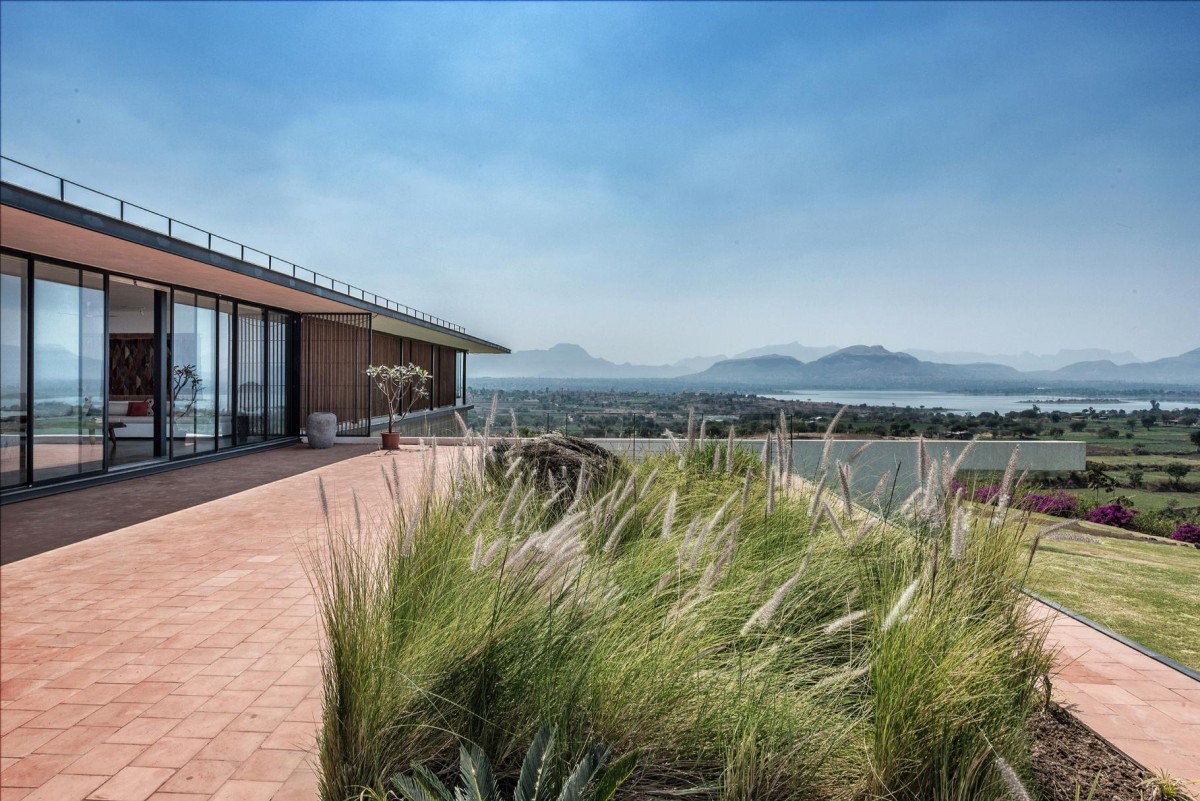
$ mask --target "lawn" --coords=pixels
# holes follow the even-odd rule
[[[1200,549],[1109,539],[1097,543],[1066,541],[1042,542],[1026,585],[1030,589],[1117,632],[1185,665],[1200,670],[1200,603],[1197,599],[1200,585]]]

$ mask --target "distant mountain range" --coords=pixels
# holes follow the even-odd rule
[[[697,357],[666,365],[619,364],[591,356],[579,345],[561,344],[547,350],[517,351],[510,355],[482,355],[471,358],[469,377],[572,379],[666,379],[682,388],[718,389],[725,388],[788,390],[809,388],[862,389],[976,389],[1014,387],[1106,387],[1162,385],[1200,388],[1200,348],[1177,356],[1146,362],[1134,361],[1119,363],[1113,358],[1085,359],[1055,368],[1021,371],[1007,364],[985,361],[938,361],[923,359],[911,353],[890,351],[882,347],[858,345],[846,348],[808,347],[795,343],[749,350],[733,358]],[[1057,363],[1067,354],[1104,355],[1124,358],[1133,354],[1112,354],[1107,351],[1089,350],[1085,351],[1061,351],[1055,356],[1040,357],[1024,354],[1031,362]],[[944,354],[952,359],[973,354]]]

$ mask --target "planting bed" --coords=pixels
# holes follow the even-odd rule
[[[1044,711],[1032,717],[1027,726],[1032,742],[1031,767],[1037,787],[1047,801],[1073,801],[1088,798],[1095,781],[1094,801],[1136,801],[1149,796],[1149,789],[1141,784],[1150,774],[1116,750],[1106,741],[1095,734],[1058,705],[1052,705]]]

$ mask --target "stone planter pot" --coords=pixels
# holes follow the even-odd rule
[[[401,436],[400,432],[388,432],[381,432],[382,446],[382,450],[397,450],[399,447],[399,441]]]
[[[333,446],[335,440],[337,427],[337,419],[335,414],[326,412],[313,412],[308,415],[306,423],[306,431],[309,447],[316,449],[325,449]]]

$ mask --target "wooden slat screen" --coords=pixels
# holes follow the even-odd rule
[[[406,364],[404,357],[403,346],[404,341],[401,337],[377,331],[372,331],[372,363],[381,366],[394,366]],[[379,417],[387,414],[386,400],[380,391],[372,384],[372,407],[374,416]]]
[[[456,349],[445,346],[437,346],[437,360],[435,402],[437,407],[453,406],[455,402],[455,389]]]
[[[434,369],[434,356],[435,346],[429,343],[409,339],[405,340],[407,361],[432,373]],[[425,397],[412,405],[412,411],[432,409],[432,394],[436,391],[436,387],[429,386],[430,393]]]
[[[370,359],[371,337],[371,319],[369,314],[306,314],[301,316],[301,401],[302,423],[312,411],[332,412],[337,416],[339,433],[369,433],[370,397],[370,383],[364,372]]]

